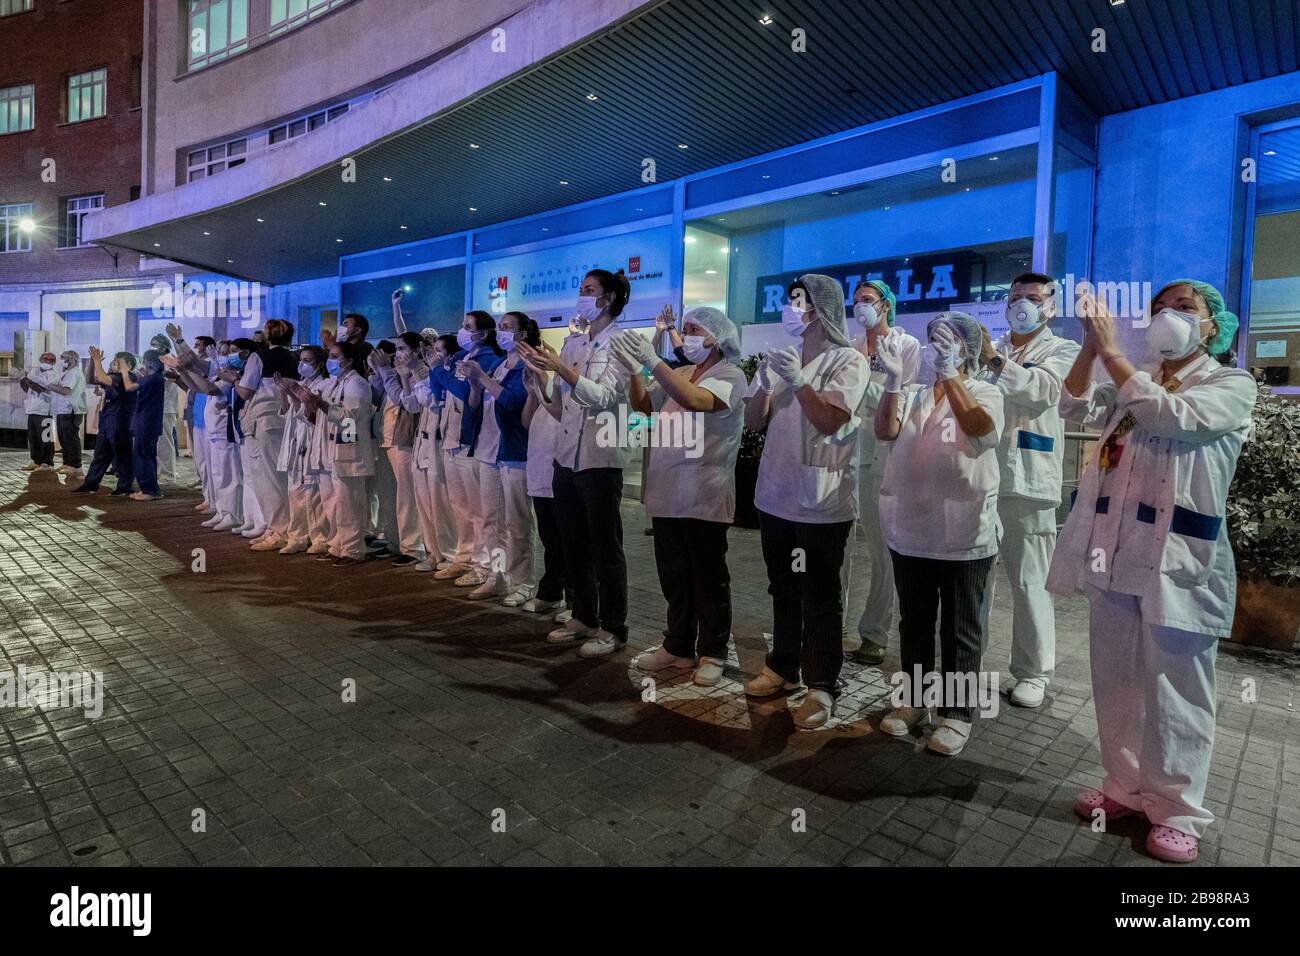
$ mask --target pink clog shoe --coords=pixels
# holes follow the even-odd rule
[[[1148,834],[1146,846],[1150,855],[1165,862],[1178,863],[1188,863],[1196,860],[1199,852],[1199,841],[1196,837],[1163,825],[1154,825]]]
[[[1099,790],[1089,789],[1079,794],[1074,804],[1074,812],[1082,819],[1091,821],[1095,810],[1099,808],[1103,810],[1107,820],[1117,820],[1134,815],[1137,811],[1125,806],[1110,798]]]

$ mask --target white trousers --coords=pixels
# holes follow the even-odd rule
[[[205,502],[209,510],[215,510],[214,497],[208,463],[208,452],[210,443],[207,439],[205,429],[191,427],[189,431],[191,455],[194,461],[197,475]]]
[[[412,465],[413,457],[411,448],[390,447],[384,449],[379,462],[382,479],[379,486],[381,513],[384,517],[382,529],[390,551],[418,557],[421,551],[420,518],[416,500]]]
[[[242,478],[242,495],[244,523],[250,529],[265,529],[265,519],[252,481],[254,448],[251,441],[247,438],[237,445]]]
[[[495,465],[479,462],[480,513],[483,517],[479,561],[492,573],[502,576],[508,587],[513,588],[530,583],[532,574],[532,520],[527,488],[526,470],[523,466]]]
[[[157,476],[160,481],[168,483],[175,483],[178,477],[177,466],[177,452],[175,432],[178,418],[175,414],[164,414],[162,430],[157,443]]]
[[[328,530],[329,526],[321,504],[319,484],[315,482],[301,483],[290,479],[288,484],[289,520],[286,536],[286,543],[295,546],[309,544],[313,546],[327,546],[329,538]]]
[[[871,474],[864,478],[860,487],[859,518],[846,549],[841,571],[841,585],[847,625],[847,618],[852,578],[852,555],[859,531],[864,537],[864,548],[869,564],[869,581],[865,606],[857,626],[858,635],[864,640],[887,648],[890,631],[896,620],[896,594],[894,585],[892,561],[880,521],[878,503],[883,470],[878,474]]]
[[[999,561],[1003,563],[1010,583],[1013,601],[1012,645],[1009,668],[1012,675],[1017,681],[1035,678],[1051,679],[1055,665],[1055,620],[1053,598],[1046,590],[1045,584],[1056,542],[1056,510],[1053,505],[1021,498],[998,498],[998,509],[1004,533],[999,552]]]
[[[1103,792],[1121,804],[1144,813],[1150,821],[1201,838],[1214,818],[1204,805],[1215,727],[1215,660],[1218,641],[1214,637],[1143,623],[1138,597],[1112,592],[1091,592],[1090,646],[1092,679],[1104,775]]]
[[[230,516],[242,523],[244,515],[242,465],[239,445],[223,441],[214,442],[205,440],[204,457],[206,461],[210,487],[210,503],[217,513]]]
[[[422,539],[427,558],[435,562],[455,561],[457,545],[454,518],[449,501],[441,453],[437,453],[434,466],[427,469],[418,468],[412,460],[412,479]]]
[[[477,566],[482,528],[481,505],[477,462],[473,458],[463,454],[447,454],[444,458],[447,492],[455,525],[457,542],[454,561],[458,564]]]
[[[255,437],[246,437],[245,445],[249,450],[250,471],[247,478],[252,487],[260,508],[261,525],[281,539],[286,538],[289,522],[289,505],[286,473],[277,470],[276,465],[284,435],[283,428],[266,428],[263,424]]]
[[[321,503],[327,514],[331,533],[329,551],[337,557],[345,557],[363,560],[365,553],[365,536],[368,524],[368,506],[366,488],[366,476],[346,477],[323,473],[319,477]]]

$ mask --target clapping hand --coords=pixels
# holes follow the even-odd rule
[[[385,368],[391,367],[391,359],[383,349],[375,348],[370,354],[368,360],[369,367],[373,370],[377,372]]]
[[[902,336],[888,336],[878,344],[875,357],[883,372],[884,380],[883,384],[886,392],[896,393],[901,391],[904,372],[904,361],[902,353]]]
[[[516,345],[516,349],[528,366],[538,373],[557,372],[566,367],[559,355],[552,346],[543,341],[537,349],[524,342],[520,341]]]
[[[797,390],[804,384],[800,350],[792,345],[773,349],[768,352],[766,357],[769,368],[784,380],[793,388]]]
[[[183,335],[182,330],[178,324],[174,323],[168,323],[165,327],[166,334],[175,342],[179,342],[183,341]]]
[[[633,372],[638,372],[642,369],[657,364],[658,358],[650,341],[634,330],[625,330],[612,339],[611,346],[615,356]]]
[[[957,360],[960,347],[952,330],[946,325],[937,325],[930,341],[932,367],[939,382],[958,377]]]
[[[666,332],[676,327],[676,318],[673,312],[671,305],[665,304],[655,319],[656,329],[660,332]]]

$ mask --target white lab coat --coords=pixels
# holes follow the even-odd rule
[[[216,513],[233,518],[238,524],[243,522],[243,474],[238,443],[229,441],[227,428],[231,412],[232,386],[226,383],[218,383],[222,393],[220,397],[208,394],[204,406],[204,426],[200,433],[206,442],[205,456],[209,483],[209,502]]]
[[[296,547],[307,543],[323,548],[328,544],[328,525],[320,499],[319,473],[308,466],[309,452],[313,443],[314,422],[307,421],[292,402],[283,417],[283,437],[276,468],[287,476],[289,519],[286,537],[288,545]],[[306,388],[315,394],[320,394],[328,381],[327,377],[318,375],[303,382]]]
[[[437,401],[426,375],[412,382],[412,388],[402,395],[403,408],[420,413],[412,453],[412,472],[421,537],[427,560],[439,563],[453,560],[456,550],[455,526],[447,492],[440,428],[442,404]]]
[[[1078,494],[1060,537],[1048,579],[1048,589],[1065,595],[1086,585],[1091,599],[1090,644],[1094,698],[1105,777],[1101,788],[1112,799],[1146,814],[1150,821],[1201,837],[1214,818],[1204,803],[1213,743],[1215,700],[1214,664],[1218,639],[1229,636],[1235,604],[1235,566],[1224,520],[1227,494],[1250,422],[1257,387],[1250,374],[1203,356],[1182,371],[1180,388],[1172,394],[1142,370],[1117,389],[1113,383],[1093,384],[1079,399],[1062,392],[1061,409],[1066,417],[1104,428],[1100,447],[1129,412],[1136,421],[1116,466],[1103,478],[1095,455],[1081,478]]]
[[[369,523],[366,479],[375,475],[375,457],[371,432],[372,392],[367,380],[354,370],[332,380],[322,395],[330,406],[328,412],[318,417],[317,427],[325,433],[323,451],[326,468],[321,474],[321,500],[330,521],[330,552],[339,557],[363,559],[365,547],[364,537]]]

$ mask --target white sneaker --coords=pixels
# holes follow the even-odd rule
[[[259,552],[272,551],[278,551],[286,545],[285,541],[276,536],[270,535],[266,535],[256,541],[251,545],[250,550]]]
[[[794,723],[798,728],[808,730],[821,728],[826,725],[833,713],[834,705],[834,699],[829,692],[814,688],[809,690],[803,702],[793,716]]]
[[[747,696],[760,698],[773,696],[779,693],[796,689],[798,685],[787,681],[778,674],[765,665],[762,672],[757,676],[744,684],[744,691]]]
[[[204,527],[213,528],[227,517],[220,513],[216,513],[200,524]]]
[[[650,652],[640,655],[634,662],[635,666],[642,671],[653,672],[670,669],[685,669],[694,667],[697,661],[692,657],[680,657],[669,652],[661,646]]]
[[[195,506],[193,510],[201,512],[209,509],[206,502],[202,502]]]
[[[553,610],[564,607],[561,601],[548,601],[533,597],[521,605],[522,610],[532,613],[548,613]]]
[[[26,472],[33,472],[37,470],[40,466],[37,462],[32,462],[19,469]]]
[[[237,527],[236,520],[231,515],[224,515],[219,522],[211,526],[212,530],[217,531],[233,530]]]
[[[318,555],[328,553],[328,544],[324,543],[314,543],[307,549],[306,553],[310,555]]]
[[[283,545],[283,547],[279,548],[278,553],[282,555],[290,555],[309,551],[309,544],[301,542],[295,543],[291,542]]]
[[[579,650],[579,656],[585,658],[592,658],[609,655],[620,649],[626,644],[626,640],[620,641],[612,634],[600,628],[592,632],[592,638],[582,645]]]
[[[929,713],[928,708],[902,707],[890,711],[881,721],[880,728],[884,733],[898,737],[908,736],[914,727],[928,720]]]
[[[256,539],[260,538],[267,533],[267,529],[264,527],[252,527],[242,532],[242,536],[247,539]]]
[[[441,567],[434,575],[435,580],[454,580],[465,574],[469,569],[468,565],[452,564],[445,567]]]
[[[236,522],[230,529],[232,534],[242,534],[245,529],[249,527],[249,526],[241,522]]]
[[[418,572],[432,572],[437,569],[437,565],[428,559],[424,559],[415,565],[415,570]]]
[[[520,585],[504,597],[502,604],[508,607],[520,607],[528,601],[532,592],[531,586],[526,585]]]
[[[570,644],[579,639],[592,636],[596,629],[591,628],[579,621],[571,619],[562,626],[548,633],[546,641],[551,644]]]
[[[553,621],[559,624],[564,624],[570,621],[573,615],[571,609],[566,607],[555,614]]]
[[[692,677],[692,682],[698,686],[714,686],[720,682],[724,673],[724,661],[709,657],[701,657]]]
[[[436,570],[441,571],[456,567],[459,567],[455,562],[447,560],[441,560],[436,563]]]
[[[971,723],[950,718],[941,718],[930,739],[928,750],[947,756],[954,756],[960,753],[968,741],[972,725]]]
[[[1046,687],[1049,681],[1045,678],[1032,678],[1017,682],[1011,690],[1010,699],[1014,705],[1029,708],[1039,707],[1044,701]]]
[[[468,597],[473,600],[479,600],[507,595],[508,587],[505,581],[498,575],[493,574],[486,577],[482,583],[469,592]],[[460,583],[458,579],[457,586]]]
[[[486,579],[482,573],[476,569],[471,568],[463,574],[455,579],[453,583],[458,587],[477,587],[485,583]]]

